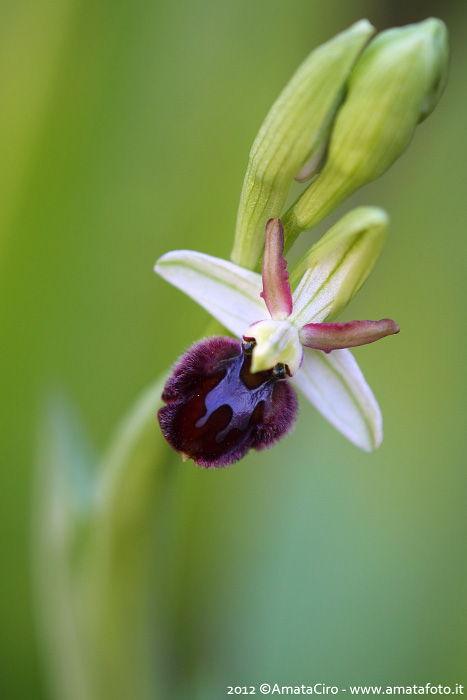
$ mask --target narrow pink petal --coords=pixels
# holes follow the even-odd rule
[[[376,341],[388,335],[399,333],[399,326],[390,319],[383,319],[379,321],[355,321],[344,323],[312,323],[304,325],[300,332],[300,339],[303,345],[311,348],[329,353],[333,350],[365,345]]]
[[[289,275],[286,269],[287,263],[283,256],[284,242],[284,230],[279,218],[268,220],[266,228],[266,238],[262,270],[263,289],[261,296],[264,300],[271,316],[275,320],[284,320],[292,313],[292,296],[288,279]]]

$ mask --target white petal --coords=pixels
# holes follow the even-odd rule
[[[329,355],[317,350],[305,348],[303,365],[292,381],[295,385],[322,414],[335,427],[351,441],[364,450],[371,451],[379,446],[383,438],[381,413],[375,398],[351,352],[346,349],[333,351]]]
[[[261,298],[262,282],[260,275],[225,260],[194,251],[181,250],[167,253],[158,260],[154,269],[162,277],[187,294],[210,313],[230,331],[240,337],[251,323],[270,317],[266,306]]]

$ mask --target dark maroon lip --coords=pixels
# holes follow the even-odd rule
[[[225,466],[239,460],[252,448],[259,450],[271,445],[288,432],[294,421],[297,407],[295,393],[286,380],[276,378],[271,371],[251,373],[251,356],[243,354],[241,342],[230,338],[214,337],[197,342],[176,364],[166,384],[163,395],[166,405],[159,410],[158,417],[162,432],[173,448],[188,458],[192,458],[198,465],[212,468]]]

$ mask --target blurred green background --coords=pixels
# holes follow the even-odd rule
[[[103,448],[114,425],[140,391],[204,331],[208,315],[151,271],[156,258],[171,248],[191,248],[228,258],[248,152],[265,113],[302,59],[316,46],[364,15],[380,29],[436,15],[447,21],[452,41],[452,66],[447,90],[434,114],[417,130],[410,148],[384,177],[360,191],[319,228],[320,233],[356,203],[381,205],[391,214],[390,238],[381,262],[342,320],[391,316],[401,324],[400,336],[354,352],[383,409],[386,437],[379,451],[368,456],[350,444],[303,401],[296,431],[266,456],[253,454],[228,470],[210,473],[175,460],[170,502],[176,514],[158,537],[175,548],[176,571],[161,570],[164,648],[154,652],[170,697],[213,700],[224,697],[226,685],[323,683],[332,684],[466,684],[466,489],[464,440],[465,346],[465,222],[467,7],[462,1],[396,2],[387,0],[267,0],[197,0],[177,3],[170,0],[4,0],[0,9],[0,319],[2,371],[0,505],[1,543],[0,698],[49,699],[41,646],[34,624],[30,545],[35,440],[43,393],[50,386],[63,388],[74,400],[98,449]]]

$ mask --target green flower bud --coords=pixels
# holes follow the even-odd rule
[[[243,187],[239,209],[234,246],[231,257],[232,261],[250,269],[255,267],[261,254],[264,243],[264,232],[267,221],[280,215],[295,176],[300,180],[309,178],[320,162],[324,153],[332,121],[344,94],[344,87],[355,62],[375,30],[367,20],[361,20],[325,44],[314,50],[296,72],[271,109],[262,126],[252,148]]]
[[[287,249],[300,232],[313,227],[362,185],[380,176],[406,148],[416,127],[435,107],[446,82],[448,58],[447,30],[443,22],[436,19],[429,19],[420,23],[383,32],[373,40],[361,55],[349,79],[347,96],[337,115],[332,131],[326,163],[318,176],[283,217]]]

